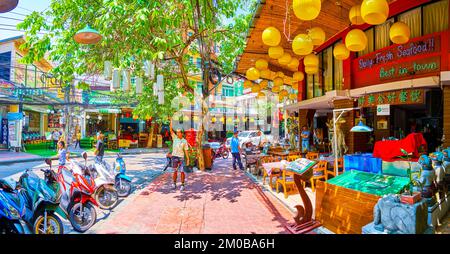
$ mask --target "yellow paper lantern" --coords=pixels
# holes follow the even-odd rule
[[[343,43],[339,43],[334,47],[333,52],[334,57],[339,60],[343,60],[347,59],[350,55],[350,52]]]
[[[393,43],[399,44],[403,44],[409,41],[410,37],[410,29],[407,24],[406,24],[402,22],[396,22],[391,26],[389,34],[390,34],[390,38]]]
[[[289,68],[292,69],[298,70],[299,62],[299,60],[297,58],[293,57],[288,65]]]
[[[277,71],[279,72],[276,72],[277,77],[284,78],[285,76],[285,74],[281,71]]]
[[[279,94],[279,95],[285,97],[286,95],[287,97],[289,93],[288,92],[286,89],[284,89],[280,91]]]
[[[254,93],[258,93],[261,89],[260,85],[258,84],[254,84],[251,88],[251,92]]]
[[[220,120],[222,123],[225,122],[225,117],[221,117]]]
[[[364,24],[364,20],[362,19],[361,12],[361,5],[356,5],[352,7],[349,12],[349,19],[351,23],[351,24],[356,25],[360,25]]]
[[[247,79],[251,80],[252,81],[256,80],[260,78],[260,74],[259,70],[253,67],[252,67],[247,70],[246,75]]]
[[[194,116],[193,119],[193,121],[197,122],[199,119],[199,117],[198,116]]]
[[[290,94],[289,95],[289,99],[292,100],[296,100],[297,98],[297,94],[292,93]]]
[[[268,86],[268,81],[266,80],[264,80],[260,82],[259,85],[261,90],[266,89]]]
[[[365,33],[362,30],[358,29],[353,29],[347,33],[345,40],[345,44],[348,50],[353,51],[361,51],[365,49],[367,45],[368,40]]]
[[[318,68],[319,64],[319,60],[318,56],[312,53],[304,57],[304,63],[305,67],[311,67]]]
[[[259,92],[257,96],[259,98],[265,97],[265,93],[263,92]],[[250,122],[252,119],[251,117]]]
[[[190,118],[186,115],[183,117],[184,122],[185,121],[189,121]]]
[[[278,63],[282,65],[286,65],[289,64],[292,58],[290,54],[288,53],[284,53],[282,57],[278,59]]]
[[[285,76],[283,82],[284,80],[284,84],[291,85],[292,84],[292,80],[291,77],[287,76]]]
[[[251,81],[247,80],[245,80],[243,84],[244,89],[250,88],[253,84]]]
[[[268,52],[269,57],[273,59],[278,59],[282,57],[284,53],[284,51],[283,47],[279,46],[275,46],[277,47],[269,47]]]
[[[312,27],[308,32],[308,34],[311,38],[313,45],[319,46],[320,45],[324,43],[326,39],[326,35],[323,29],[319,27]]]
[[[217,121],[216,117],[213,116],[211,119],[211,122],[214,123]]]
[[[386,0],[364,0],[361,4],[361,16],[364,21],[369,24],[374,25],[378,25],[384,23],[387,19],[389,15],[389,5]]]
[[[298,72],[294,72],[293,76],[293,80],[296,81],[301,81],[304,79],[304,75],[303,72],[302,72],[296,71]]]
[[[305,67],[305,72],[308,74],[313,75],[318,73],[318,67]]]
[[[313,49],[313,43],[311,37],[305,34],[298,34],[294,39],[292,43],[292,48],[294,53],[298,55],[307,55],[311,53]]]
[[[280,86],[275,86],[272,88],[272,92],[274,93],[276,93],[280,92]]]
[[[272,26],[265,29],[262,34],[262,40],[265,45],[270,46],[278,46],[281,40],[281,34],[278,29]]]
[[[293,3],[293,10],[296,17],[302,20],[312,20],[316,18],[319,14],[321,10],[321,0],[294,0]]]
[[[268,62],[264,59],[258,59],[255,64],[256,69],[261,70],[259,71],[266,70],[268,67]]]
[[[269,69],[265,69],[265,70],[260,71],[260,77],[264,79],[270,79],[271,77],[271,71]]]
[[[278,86],[278,87],[282,85],[283,85],[284,82],[283,79],[284,78],[278,77],[273,80],[274,86]]]

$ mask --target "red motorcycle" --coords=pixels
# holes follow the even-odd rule
[[[212,150],[212,157],[213,161],[214,159],[222,157],[224,159],[228,159],[230,153],[228,148],[226,146],[224,141],[223,143],[221,143],[219,148],[215,149]]]
[[[94,206],[98,206],[98,205],[93,195],[95,191],[95,183],[93,177],[90,176],[90,172],[88,168],[72,160],[69,167],[61,166],[58,167],[57,178],[58,183],[60,184],[63,195],[61,199],[60,207],[68,213],[69,220],[76,231],[80,232],[84,232],[94,225],[96,221],[97,214]],[[47,159],[46,161],[51,168],[51,160]],[[83,153],[86,162],[87,154]]]

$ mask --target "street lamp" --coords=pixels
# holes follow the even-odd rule
[[[336,123],[342,116],[344,113],[355,110],[359,110],[362,108],[356,107],[354,108],[334,109],[333,112],[333,143],[335,159],[334,163],[335,165],[335,174],[337,177],[338,173],[338,163],[337,144],[337,140]],[[374,130],[362,123],[361,116],[360,119],[359,123],[350,130],[352,132],[357,132],[362,133],[367,132],[371,132]]]
[[[96,30],[92,28],[88,25],[86,25],[86,27],[78,31],[73,37],[76,42],[82,44],[95,44],[102,40],[102,35]]]

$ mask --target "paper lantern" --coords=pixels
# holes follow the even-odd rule
[[[98,31],[94,29],[92,29],[88,24],[86,27],[78,31],[73,37],[76,42],[82,44],[95,44],[102,40],[102,36]]]
[[[407,24],[406,24],[402,22],[396,22],[391,26],[389,34],[390,34],[390,38],[393,43],[399,44],[403,44],[409,41],[410,37],[410,29]]]
[[[275,78],[273,82],[274,86],[278,86],[278,87],[283,85],[284,83],[283,78],[279,77]]]
[[[104,75],[105,80],[110,81],[112,78],[112,74],[113,70],[111,61],[105,61],[104,64]]]
[[[343,43],[339,43],[334,47],[333,52],[334,57],[339,60],[343,60],[347,59],[350,55],[350,52]]]
[[[269,69],[265,69],[265,70],[260,71],[260,77],[264,79],[270,79],[271,77],[271,71]]]
[[[258,84],[254,84],[251,88],[251,92],[254,93],[258,93],[261,89],[260,85]]]
[[[257,96],[258,98],[262,98],[265,97],[265,93],[263,92],[259,92]],[[250,118],[250,123],[252,119],[253,118]]]
[[[256,69],[261,70],[259,71],[264,70],[268,68],[268,62],[264,59],[258,59],[255,64]]]
[[[5,13],[10,11],[16,8],[18,4],[18,0],[2,0],[0,3],[0,13]]]
[[[199,118],[198,116],[194,116],[193,119],[194,122],[196,122],[200,119]]]
[[[259,85],[261,90],[266,89],[268,86],[268,81],[266,80],[264,80],[260,82]]]
[[[305,34],[298,34],[294,39],[292,43],[292,48],[294,53],[298,55],[307,55],[311,53],[313,49],[313,43],[311,37]]]
[[[304,57],[304,63],[305,67],[318,68],[319,64],[319,60],[318,56],[312,53]]]
[[[282,71],[278,71],[277,73],[276,71],[276,76],[282,78],[286,77],[285,76],[285,75]]]
[[[280,92],[280,86],[275,86],[272,88],[272,92],[274,93],[276,93]]]
[[[269,57],[273,59],[278,59],[282,57],[284,53],[284,51],[283,47],[279,46],[274,46],[276,47],[269,47],[268,52]]]
[[[324,43],[326,38],[326,35],[323,29],[319,27],[314,27],[310,29],[309,28],[308,34],[310,37],[312,41],[313,45],[319,46],[320,45]]]
[[[253,67],[252,67],[247,70],[246,75],[247,79],[252,81],[256,80],[260,78],[260,74],[259,70]]]
[[[289,94],[287,90],[285,89],[284,89],[280,91],[279,94],[280,96],[284,96],[283,97],[288,95]]]
[[[300,72],[298,71],[294,73],[293,76],[293,80],[296,81],[302,81],[304,79],[304,75],[303,72]]]
[[[289,53],[284,53],[282,57],[278,59],[278,63],[282,65],[286,65],[290,63],[292,57],[291,56]]]
[[[299,61],[298,59],[293,57],[288,65],[288,68],[297,70],[299,65]]]
[[[146,61],[144,61],[144,71],[146,76],[152,80],[155,78],[155,66],[153,62],[148,60]]]
[[[255,121],[253,117],[251,117],[249,121],[252,123]],[[266,95],[263,93],[261,94],[264,94],[262,97]],[[258,93],[258,95],[259,95],[259,94]]]
[[[135,81],[136,87],[136,94],[138,95],[142,94],[143,90],[143,78],[141,77],[136,77]]]
[[[318,73],[318,67],[305,67],[305,72],[308,74],[313,75]]]
[[[345,40],[345,44],[348,50],[353,51],[361,51],[365,49],[367,45],[368,40],[365,33],[362,30],[358,29],[353,29],[347,33]]]
[[[251,88],[251,87],[253,84],[251,81],[247,80],[245,80],[243,84],[244,89]]]
[[[352,25],[360,25],[364,24],[364,20],[362,19],[361,12],[361,5],[356,5],[352,7],[349,12],[349,19]]]
[[[293,93],[289,94],[289,99],[292,100],[296,100],[297,99],[297,95],[298,94]]]
[[[122,74],[123,76],[123,87],[122,87],[125,92],[129,91],[131,86],[131,74],[130,70],[124,70]]]
[[[321,10],[321,0],[294,0],[293,3],[293,10],[296,17],[302,20],[312,20],[316,18],[319,14]]]
[[[113,70],[112,80],[111,85],[111,89],[109,90],[113,91],[120,88],[120,80],[121,76],[120,74],[120,70],[116,68],[116,69]]]
[[[289,76],[285,76],[283,80],[284,84],[291,85],[292,84],[292,80]]]
[[[265,45],[270,46],[278,46],[281,40],[281,34],[277,28],[271,26],[265,29],[262,34],[262,40]]]
[[[387,19],[389,15],[389,5],[386,0],[364,0],[361,4],[361,16],[364,21],[369,24],[374,25],[378,25],[384,23]]]

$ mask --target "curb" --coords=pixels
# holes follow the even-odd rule
[[[27,158],[14,160],[2,161],[0,162],[0,166],[2,165],[6,165],[18,163],[28,162],[41,161],[45,161],[43,160],[47,157],[40,157],[36,158]],[[71,155],[71,158],[81,158],[81,154],[77,154],[75,155]]]

